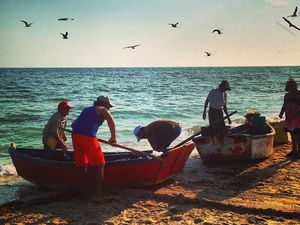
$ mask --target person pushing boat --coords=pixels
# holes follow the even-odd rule
[[[50,118],[45,126],[43,130],[43,136],[42,141],[44,145],[44,149],[47,150],[55,150],[59,148],[60,148],[64,151],[68,151],[67,139],[65,135],[64,130],[66,128],[67,122],[67,116],[69,112],[72,107],[67,101],[63,101],[58,104],[57,111]]]
[[[180,135],[181,131],[181,126],[176,122],[169,120],[157,120],[144,127],[140,126],[135,127],[133,131],[133,132],[139,142],[142,139],[147,139],[149,142],[152,148],[156,151],[167,152],[167,149],[172,142]]]
[[[84,108],[78,118],[71,124],[72,130],[72,141],[73,145],[76,164],[79,169],[82,190],[86,189],[86,181],[87,169],[91,169],[94,170],[96,187],[96,200],[101,200],[102,196],[102,185],[105,160],[102,150],[96,136],[98,129],[104,121],[107,121],[111,136],[109,140],[110,143],[115,144],[116,142],[116,138],[115,123],[113,118],[109,110],[113,107],[108,96],[104,96],[100,95],[97,99],[92,106]]]

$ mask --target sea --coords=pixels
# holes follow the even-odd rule
[[[211,89],[216,88],[222,80],[226,80],[230,83],[231,89],[228,93],[228,112],[238,111],[232,116],[233,126],[244,122],[246,111],[251,108],[271,121],[279,120],[278,115],[282,105],[285,92],[285,83],[291,77],[300,83],[300,66],[292,67],[201,67],[131,68],[0,68],[0,205],[19,198],[25,194],[30,195],[39,191],[34,185],[18,177],[8,152],[8,148],[13,141],[18,147],[35,148],[42,148],[42,131],[49,118],[57,109],[58,102],[66,99],[73,107],[68,116],[68,129],[73,120],[79,115],[82,109],[92,104],[100,94],[109,96],[114,107],[110,109],[116,124],[117,140],[118,144],[141,150],[146,150],[151,148],[146,140],[137,142],[132,130],[138,125],[144,126],[158,119],[167,119],[179,122],[182,127],[182,134],[171,144],[174,145],[187,138],[204,126],[208,124],[207,120],[202,120],[203,106],[208,93]],[[108,127],[105,122],[99,129],[97,136],[102,139],[109,139],[110,135]],[[115,148],[102,144],[103,151],[125,151],[122,149]],[[70,150],[72,150],[71,136],[67,134]]]

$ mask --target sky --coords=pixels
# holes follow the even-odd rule
[[[174,67],[235,66],[300,66],[300,31],[288,25],[282,18],[292,14],[296,6],[300,7],[300,0],[215,0],[211,1],[203,0],[85,0],[0,0],[0,67]],[[300,8],[296,18],[286,17],[295,25],[300,28]],[[20,20],[24,20],[33,23],[31,27],[26,28]],[[57,21],[61,17],[75,18],[68,21]],[[69,32],[68,39],[62,39],[61,33]],[[123,47],[136,44],[141,45],[133,49]],[[178,28],[172,28],[169,24],[179,22]],[[215,29],[220,29],[224,34],[211,33]],[[205,52],[210,52],[211,56],[206,56]]]

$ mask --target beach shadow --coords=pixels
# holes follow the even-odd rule
[[[198,193],[198,198],[203,198],[215,201],[222,201],[237,196],[246,191],[256,187],[276,174],[280,170],[288,166],[293,160],[284,157],[280,157],[272,155],[269,158],[262,160],[235,162],[217,162],[205,163],[199,158],[190,158],[191,161],[186,168],[189,178],[179,177],[180,186],[181,185]]]
[[[0,224],[9,224],[18,221],[27,224],[101,224],[113,217],[118,215],[123,211],[131,207],[138,200],[135,198],[130,198],[125,194],[126,190],[111,189],[113,190],[106,191],[103,200],[99,201],[95,201],[94,199],[72,193],[62,192],[52,196],[30,199],[13,201],[5,204],[0,207]],[[144,198],[142,195],[139,195],[140,200]],[[123,193],[123,197],[120,193]]]
[[[35,215],[40,215],[40,217],[35,219],[35,224],[57,222],[75,224],[90,224],[102,224],[114,219],[119,216],[126,219],[125,223],[130,223],[130,216],[135,213],[139,213],[140,207],[145,207],[148,209],[151,205],[160,204],[167,205],[167,210],[164,215],[180,220],[180,216],[186,212],[198,208],[202,208],[225,211],[231,211],[239,213],[246,213],[270,215],[295,218],[296,214],[265,209],[246,208],[222,203],[222,201],[237,196],[246,191],[256,187],[276,174],[281,169],[286,167],[293,161],[284,157],[277,153],[265,160],[252,162],[232,163],[213,163],[205,164],[199,157],[195,156],[189,159],[183,171],[175,177],[160,184],[151,187],[143,188],[105,188],[105,199],[101,202],[96,202],[89,199],[81,198],[73,193],[66,192],[46,198],[31,200],[28,202],[16,202],[0,207],[0,214],[8,212],[19,212],[14,214],[7,213],[7,217],[0,217],[0,223],[11,223],[14,221],[22,221],[26,216],[30,221],[30,216]],[[123,215],[125,213],[132,213],[129,216]]]

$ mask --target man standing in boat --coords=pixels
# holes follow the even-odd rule
[[[65,143],[67,139],[65,135],[64,130],[66,128],[67,120],[67,116],[69,112],[69,110],[73,108],[72,107],[67,101],[63,101],[58,104],[58,110],[52,115],[48,121],[48,122],[43,131],[43,138],[42,140],[44,145],[44,149],[49,150],[55,150],[59,148],[63,148],[63,151],[67,151],[69,146]]]
[[[206,111],[209,103],[209,110],[208,114],[210,129],[215,135],[219,135],[223,136],[226,132],[225,121],[224,123],[223,116],[223,110],[226,116],[228,116],[227,106],[227,92],[225,91],[230,91],[231,89],[228,81],[227,80],[223,80],[219,85],[219,87],[210,91],[204,104],[203,119],[204,121],[206,118]],[[228,117],[228,123],[231,124],[231,119]]]
[[[134,131],[133,132],[139,142],[142,139],[147,139],[149,142],[153,150],[160,151],[165,153],[166,152],[169,145],[179,136],[181,132],[181,128],[179,124],[179,123],[173,121],[167,120],[157,120],[144,127],[140,126],[135,127]]]
[[[96,199],[101,200],[102,196],[102,189],[103,173],[104,169],[105,161],[104,155],[101,148],[96,136],[98,129],[104,121],[107,121],[111,136],[109,142],[113,144],[116,143],[116,139],[115,124],[114,120],[109,110],[113,107],[108,96],[99,96],[92,106],[83,109],[81,113],[77,119],[72,123],[72,141],[74,150],[74,154],[77,166],[79,170],[81,181],[82,188],[85,189],[87,182],[87,169],[92,169],[95,175],[96,191]]]

